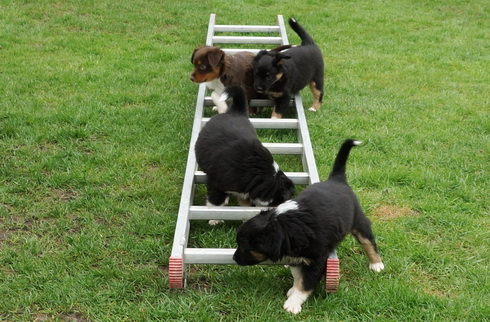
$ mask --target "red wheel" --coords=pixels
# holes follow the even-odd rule
[[[340,273],[339,266],[339,259],[337,258],[328,258],[326,262],[326,273],[325,277],[326,287],[326,291],[330,293],[336,292],[339,286]]]
[[[175,289],[180,289],[184,287],[184,278],[183,259],[181,258],[170,257],[169,260],[169,267],[168,271],[169,281],[169,287]]]

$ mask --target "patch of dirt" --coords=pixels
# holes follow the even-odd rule
[[[0,242],[6,241],[7,240],[9,236],[9,232],[8,230],[0,229]]]
[[[57,199],[63,201],[69,201],[74,199],[77,197],[77,193],[73,191],[65,191],[57,189],[53,191],[53,196]]]
[[[86,322],[90,321],[86,318],[80,313],[75,312],[71,312],[71,313],[62,314],[59,318],[63,321],[74,322]]]
[[[39,321],[37,322],[46,321],[53,321],[57,320],[71,322],[86,322],[90,321],[90,320],[84,317],[81,313],[75,312],[69,312],[71,313],[66,313],[62,314],[57,317],[56,316],[52,314],[38,313],[34,316],[34,321]]]
[[[404,217],[415,216],[421,215],[420,213],[412,209],[405,207],[401,207],[394,205],[379,205],[372,210],[372,215],[377,218],[384,221],[388,221]]]

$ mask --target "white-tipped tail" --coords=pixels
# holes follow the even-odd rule
[[[353,145],[358,146],[362,144],[362,141],[353,141]]]

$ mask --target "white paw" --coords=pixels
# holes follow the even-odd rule
[[[301,312],[302,308],[301,304],[295,303],[292,301],[288,300],[286,300],[283,306],[284,309],[288,312],[294,314],[298,314]]]
[[[216,111],[220,114],[226,113],[228,108],[225,102],[224,105],[214,106],[213,105],[212,111]]]
[[[217,107],[218,113],[221,114],[226,113],[228,109],[227,105],[225,103],[225,106],[223,106]]]
[[[307,110],[314,112],[318,111],[313,107],[311,107]]]
[[[291,313],[296,314],[300,313],[302,309],[302,305],[306,300],[311,292],[303,292],[299,290],[293,286],[288,292],[288,297],[283,306],[283,308],[287,311]]]
[[[379,272],[383,270],[384,268],[384,264],[381,262],[377,263],[370,263],[369,266],[370,269],[375,272]]]
[[[208,223],[209,225],[214,226],[218,225],[219,224],[224,223],[224,221],[222,220],[209,220]]]

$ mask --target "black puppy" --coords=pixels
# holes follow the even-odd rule
[[[295,47],[282,52],[261,50],[253,60],[254,80],[254,86],[257,92],[262,93],[267,93],[275,102],[275,107],[271,118],[281,118],[288,106],[291,98],[291,95],[298,92],[309,84],[314,98],[313,104],[309,110],[316,111],[320,109],[321,104],[323,97],[324,73],[324,64],[321,51],[310,36],[301,25],[298,24],[294,18],[290,18],[289,23],[292,29],[298,34],[302,41],[300,46]]]
[[[275,262],[280,261],[290,264],[290,268],[294,279],[294,286],[287,292],[288,297],[284,304],[284,309],[295,314],[300,313],[302,303],[306,300],[325,273],[327,256],[333,251],[349,232],[353,234],[361,244],[369,259],[371,270],[378,272],[384,269],[384,265],[378,252],[369,220],[362,211],[356,196],[347,183],[345,173],[346,162],[352,146],[360,144],[358,141],[346,140],[341,147],[328,180],[314,184],[305,189],[297,198],[284,202],[276,208],[262,212],[240,226],[237,237],[238,247],[233,257],[238,265],[253,265],[268,260]]]
[[[242,87],[232,86],[226,89],[226,93],[232,98],[233,102],[227,112],[223,114],[214,115],[203,128],[200,133],[195,146],[196,157],[199,166],[207,175],[208,204],[217,206],[225,203],[229,194],[236,195],[242,205],[275,206],[289,199],[294,192],[294,183],[282,172],[274,161],[270,152],[260,142],[247,114],[248,108],[247,100]],[[216,220],[209,223],[216,224]]]

